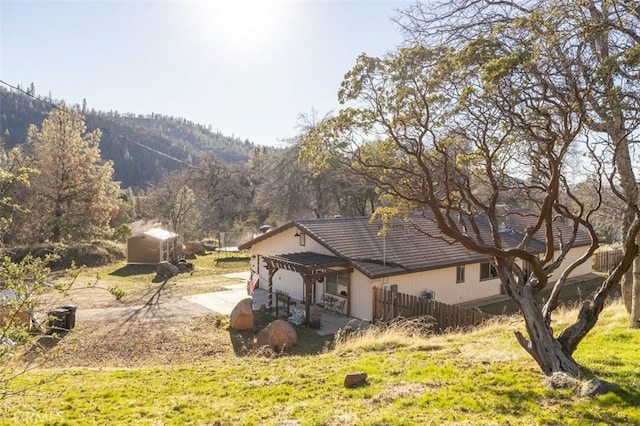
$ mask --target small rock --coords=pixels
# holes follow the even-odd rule
[[[182,251],[185,255],[189,256],[196,255],[204,255],[206,251],[204,245],[200,243],[190,242],[182,245]]]
[[[555,372],[551,375],[546,377],[545,380],[545,386],[550,389],[560,389],[575,388],[580,384],[579,380],[566,373],[562,372]]]
[[[178,262],[177,266],[178,270],[182,273],[189,272],[193,272],[194,270],[194,266],[192,263],[184,262],[180,261],[182,262]]]
[[[344,382],[344,386],[348,388],[358,387],[366,382],[368,376],[366,372],[360,372],[358,373],[350,373],[346,375]]]
[[[235,330],[249,330],[253,329],[254,325],[253,306],[253,302],[252,298],[245,298],[239,302],[233,309],[230,316],[230,327]]]
[[[581,384],[578,390],[579,397],[592,397],[604,394],[610,391],[613,387],[610,382],[603,381],[596,379],[592,379],[586,381]]]
[[[287,347],[294,346],[297,342],[297,334],[294,327],[286,321],[282,320],[275,320],[257,334],[256,341],[258,346],[268,346],[275,351],[280,351]]]

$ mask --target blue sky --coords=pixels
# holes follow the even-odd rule
[[[401,36],[391,19],[397,9],[409,5],[404,1],[244,1],[240,0],[212,1],[58,1],[0,0],[0,79],[14,85],[34,83],[37,95],[51,95],[73,105],[87,99],[88,107],[105,111],[116,110],[122,113],[149,114],[153,112],[181,117],[258,144],[281,146],[280,141],[295,135],[298,115],[316,109],[320,116],[338,109],[337,94],[342,78],[362,52],[378,57],[399,45]]]

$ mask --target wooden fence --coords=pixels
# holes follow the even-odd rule
[[[616,249],[596,253],[593,257],[593,270],[599,272],[609,272],[619,263],[622,258],[624,253],[622,249]]]
[[[441,332],[448,329],[465,327],[477,325],[493,316],[476,310],[466,309],[454,305],[450,305],[422,297],[401,293],[391,291],[391,290],[374,287],[374,321],[388,321],[398,317],[408,318],[426,316],[433,318],[434,322],[434,331]]]

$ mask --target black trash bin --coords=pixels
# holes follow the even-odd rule
[[[66,326],[65,328],[69,330],[73,329],[75,327],[77,306],[73,305],[69,305],[65,306],[61,306],[60,309],[65,309],[69,312],[66,318]]]
[[[51,334],[55,332],[68,331],[67,324],[69,314],[69,310],[62,308],[57,308],[47,312],[48,319],[47,326],[48,334]]]

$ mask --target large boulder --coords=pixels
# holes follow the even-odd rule
[[[258,346],[268,346],[275,351],[280,351],[287,347],[294,346],[297,342],[297,334],[295,328],[286,321],[278,319],[272,322],[257,334],[256,339]]]
[[[173,276],[178,274],[180,272],[178,268],[178,267],[167,261],[162,261],[157,264],[157,266],[156,271],[157,275],[169,276]]]
[[[242,300],[234,307],[231,313],[230,318],[230,327],[235,330],[249,330],[253,329],[254,325],[253,305],[253,301],[250,297]]]

